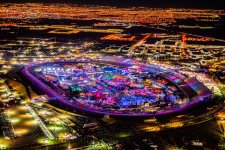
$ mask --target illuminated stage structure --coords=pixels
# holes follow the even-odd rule
[[[135,60],[115,57],[103,57],[95,60],[87,59],[65,60],[52,62],[34,63],[26,66],[23,70],[24,76],[34,85],[44,92],[50,97],[76,110],[88,113],[103,115],[116,116],[143,117],[164,115],[182,111],[187,109],[202,101],[210,99],[213,93],[202,83],[195,78],[182,74],[174,70],[164,68],[158,65],[151,65],[142,63]]]

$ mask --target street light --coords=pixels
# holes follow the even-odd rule
[[[69,141],[68,149],[71,149],[70,138]]]

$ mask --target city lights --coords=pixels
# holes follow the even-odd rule
[[[113,150],[182,149],[224,149],[225,137],[225,34],[225,13],[219,0],[201,2],[196,0],[181,1],[175,0],[169,2],[161,0],[144,0],[140,1],[118,0],[113,0],[101,2],[97,0],[88,1],[58,0],[35,0],[35,2],[26,0],[21,1],[9,0],[11,2],[0,2],[0,149],[61,149]]]

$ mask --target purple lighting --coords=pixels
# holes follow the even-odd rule
[[[113,57],[104,57],[104,58],[93,60],[74,60],[66,61],[48,62],[40,64],[32,64],[27,66],[22,70],[25,77],[50,97],[57,97],[58,101],[76,110],[104,115],[119,116],[154,116],[178,112],[191,107],[203,99],[211,97],[211,93],[209,89],[205,87],[202,83],[195,79],[186,77],[170,69],[166,69],[158,66],[139,63],[133,60]]]

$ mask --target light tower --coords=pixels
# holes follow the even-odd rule
[[[183,54],[186,54],[187,52],[187,42],[186,44],[187,38],[185,33],[181,35],[181,42],[182,40],[181,46],[181,50]]]

